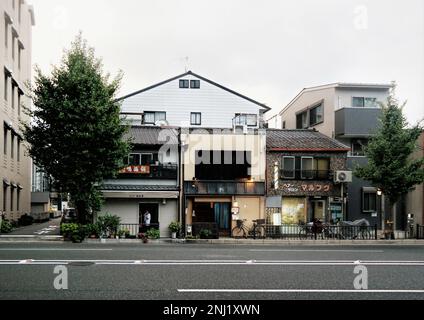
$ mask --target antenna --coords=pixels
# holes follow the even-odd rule
[[[187,56],[183,58],[180,59],[183,60],[185,71],[186,72],[188,72],[189,68],[189,57]]]

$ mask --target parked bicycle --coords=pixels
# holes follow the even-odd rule
[[[250,228],[246,225],[246,219],[242,219],[244,220],[237,220],[236,222],[236,226],[233,228],[231,233],[234,238],[244,238],[251,237],[254,239],[263,239],[266,237],[265,220],[266,219],[262,219],[252,220],[253,224]]]

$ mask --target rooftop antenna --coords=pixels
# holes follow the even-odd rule
[[[181,59],[184,61],[185,72],[188,72],[189,68],[189,57],[187,56]]]

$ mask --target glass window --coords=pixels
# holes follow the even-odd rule
[[[250,126],[257,126],[257,115],[253,114],[249,114],[248,116],[247,114],[247,125]]]
[[[282,129],[286,129],[286,121],[283,121],[282,124]]]
[[[3,138],[4,142],[4,155],[8,154],[7,153],[7,140],[8,130],[5,126],[4,128],[4,140]]]
[[[7,102],[8,98],[8,78],[9,78],[8,74],[5,69],[4,76],[4,98]]]
[[[257,126],[258,118],[256,114],[236,114],[235,117],[235,125],[242,125],[253,126]]]
[[[377,99],[375,98],[365,98],[365,99],[364,103],[365,107],[370,108],[376,108],[378,106],[377,103]]]
[[[3,211],[5,212],[7,209],[7,185],[5,184],[3,184]]]
[[[7,19],[5,16],[5,46],[7,49],[8,45],[8,26],[9,24]]]
[[[153,154],[151,153],[142,153],[141,156],[141,160],[140,164],[143,165],[147,165],[152,163],[153,159]]]
[[[131,165],[140,165],[140,154],[130,154],[128,158],[128,164]]]
[[[10,197],[11,195],[10,202],[10,210],[13,211],[14,209],[14,189],[12,186],[10,189]]]
[[[14,156],[14,148],[15,140],[15,136],[12,131],[11,136],[11,157],[13,160]]]
[[[184,89],[189,88],[189,80],[183,80],[185,79],[179,81],[179,88],[183,88]]]
[[[155,122],[157,121],[166,120],[166,112],[156,112],[155,115]]]
[[[364,98],[362,97],[353,97],[352,100],[352,107],[364,107]]]
[[[299,222],[306,223],[306,213],[305,198],[299,198],[283,197],[282,202],[282,220],[283,224],[298,224]]]
[[[17,197],[16,210],[19,211],[20,209],[20,189],[17,189]]]
[[[363,192],[363,211],[366,212],[376,212],[376,202],[377,204],[376,197],[376,192]]]
[[[314,162],[312,157],[302,157],[301,160],[301,178],[304,179],[313,179],[314,175],[314,171],[313,173],[314,168],[313,166]]]
[[[321,103],[320,105],[319,105],[315,107],[310,110],[310,125],[312,126],[323,121],[323,108]]]
[[[200,80],[191,80],[190,83],[190,87],[193,89],[200,89]]]
[[[191,125],[201,125],[201,113],[196,113],[192,112],[191,115]]]
[[[166,112],[152,112],[148,111],[144,113],[144,119],[143,123],[146,124],[154,124],[158,121],[162,120],[166,120]]]
[[[17,161],[20,161],[20,149],[21,141],[19,137],[17,140]]]
[[[365,156],[365,147],[367,146],[368,142],[368,140],[364,140],[361,139],[357,140],[352,141],[352,146],[351,155],[354,156]]]
[[[307,117],[307,112],[303,112],[303,113],[297,115],[296,118],[296,128],[299,129],[303,129],[308,128]]]
[[[315,158],[314,161],[315,161],[314,166],[316,174],[316,178],[321,179],[329,179],[329,174],[330,162],[328,158]]]
[[[283,169],[282,176],[287,179],[294,179],[295,177],[295,158],[293,157],[283,157],[283,166],[282,164]]]

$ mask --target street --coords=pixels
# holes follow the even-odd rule
[[[163,299],[167,300],[262,299],[356,299],[424,299],[424,246],[415,245],[405,246],[400,245],[290,246],[171,244],[117,244],[25,243],[1,243],[0,248],[0,299]],[[356,276],[354,270],[357,265],[366,266],[368,274],[368,290],[356,290],[353,283]],[[68,273],[68,290],[55,290],[54,282],[57,275],[53,271],[57,265],[66,266]]]

